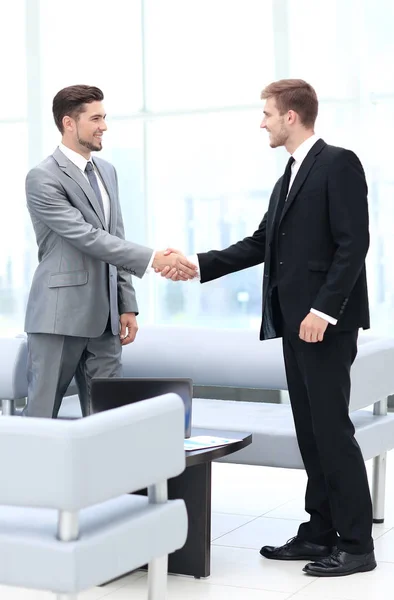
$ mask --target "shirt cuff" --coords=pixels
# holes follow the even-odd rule
[[[321,318],[325,320],[329,323],[333,325],[336,325],[338,321],[338,320],[315,309],[311,308],[310,312]]]
[[[156,252],[156,250],[154,250],[151,257],[147,267],[143,276],[144,276],[151,272],[151,270],[153,262]]]
[[[187,257],[187,259],[192,263],[197,266],[197,269],[196,274],[193,279],[189,280],[190,281],[201,281],[201,277],[199,261],[198,256],[197,254],[194,254]]]

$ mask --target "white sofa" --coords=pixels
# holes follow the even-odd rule
[[[280,340],[259,341],[257,332],[248,330],[211,329],[174,326],[143,326],[134,343],[123,349],[123,375],[129,377],[190,377],[197,386],[221,386],[284,390],[287,388]],[[366,460],[373,459],[373,483],[374,522],[384,522],[386,452],[394,447],[394,414],[387,413],[387,397],[394,393],[394,339],[375,337],[368,333],[361,332],[359,338],[358,355],[352,369],[351,416],[356,428],[356,436]],[[289,405],[252,402],[238,402],[193,398],[193,426],[222,430],[253,432],[253,441],[250,446],[224,459],[228,462],[287,468],[303,468]],[[25,351],[22,340],[13,340],[14,348],[8,353],[9,371],[7,375],[0,366],[0,398],[7,398],[6,409],[13,409],[10,405],[13,399],[26,395],[25,366]],[[68,418],[81,416],[79,405],[74,396],[65,399],[59,415]],[[8,379],[8,387],[3,384]],[[69,391],[75,394],[75,388]]]

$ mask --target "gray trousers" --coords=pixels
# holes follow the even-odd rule
[[[91,381],[93,377],[121,377],[121,346],[119,336],[113,335],[111,331],[106,330],[99,338],[88,338],[36,333],[28,334],[28,401],[23,416],[56,418],[58,414],[63,397],[73,377],[75,376],[83,417],[91,414]]]

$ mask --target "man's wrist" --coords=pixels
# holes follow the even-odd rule
[[[338,321],[338,320],[324,313],[313,308],[311,308],[310,311],[313,314],[323,319],[332,325],[336,325]]]
[[[197,266],[197,270],[195,275],[191,281],[201,281],[200,267],[199,263],[198,256],[197,254],[192,254],[194,255],[187,256],[187,260],[193,264]]]
[[[145,271],[144,276],[147,274],[151,272],[151,271],[154,267],[153,266],[154,260],[157,252],[155,249],[152,254],[149,262]]]

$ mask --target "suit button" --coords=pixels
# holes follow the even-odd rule
[[[278,263],[281,265],[281,267],[284,263],[282,261]]]
[[[287,234],[284,232],[283,231],[281,235],[284,236]]]

